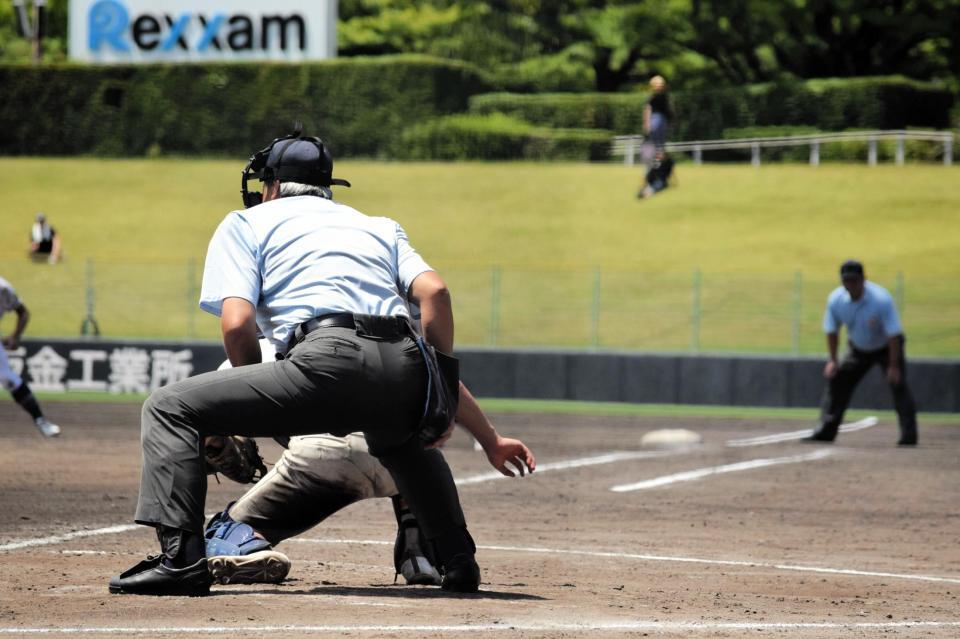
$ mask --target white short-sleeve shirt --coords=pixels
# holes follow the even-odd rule
[[[902,334],[903,330],[892,296],[884,287],[865,280],[863,296],[855,302],[843,286],[838,287],[829,294],[823,321],[823,329],[825,333],[837,333],[842,325],[846,325],[849,339],[857,349],[869,351],[878,350],[886,346],[890,338]]]
[[[336,312],[408,317],[407,296],[414,279],[424,272],[432,270],[411,246],[405,233],[398,223],[388,218],[367,216],[350,207],[314,196],[299,196],[272,200],[249,209],[232,212],[221,222],[209,244],[205,265],[200,300],[200,308],[217,316],[221,315],[223,300],[232,297],[244,298],[256,307],[258,328],[283,353],[296,325],[315,317]]]

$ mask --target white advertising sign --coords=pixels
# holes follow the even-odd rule
[[[336,57],[337,0],[150,0],[69,0],[69,55],[72,60],[93,63],[225,62],[266,60],[296,62]]]

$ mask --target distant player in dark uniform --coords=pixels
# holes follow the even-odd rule
[[[820,426],[806,441],[830,442],[834,440],[854,390],[868,370],[876,365],[882,368],[891,389],[900,427],[899,446],[915,446],[918,438],[915,404],[906,382],[905,340],[899,318],[891,295],[886,289],[865,279],[863,265],[854,259],[842,263],[840,271],[842,286],[837,288],[829,295],[823,325],[827,338],[829,359],[823,372],[829,383],[824,393],[821,406]],[[849,349],[841,361],[837,362],[838,335],[841,325],[847,325]]]
[[[60,261],[61,257],[61,241],[55,230],[47,221],[44,213],[40,212],[36,215],[35,223],[32,225],[30,237],[30,256],[36,259],[44,259],[52,264]]]

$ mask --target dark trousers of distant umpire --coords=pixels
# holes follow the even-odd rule
[[[277,437],[328,432],[339,436],[358,431],[366,433],[369,449],[389,471],[428,538],[435,540],[441,562],[459,552],[473,552],[451,472],[440,451],[424,449],[416,431],[424,408],[427,374],[424,359],[406,319],[357,315],[356,328],[322,327],[308,333],[282,360],[202,374],[154,391],[143,406],[141,429],[143,457],[140,492],[135,518],[138,523],[154,526],[162,525],[194,532],[202,531],[207,479],[202,445],[205,435],[240,435],[256,437]]]
[[[829,380],[821,401],[821,425],[816,434],[831,438],[835,437],[855,389],[866,373],[874,366],[879,366],[885,377],[889,361],[889,346],[873,351],[865,351],[857,349],[850,343],[849,349],[840,362],[835,376]],[[899,382],[890,386],[899,422],[901,441],[917,440],[916,406],[907,384],[907,370],[904,338],[900,336],[901,351],[900,366],[901,375]]]

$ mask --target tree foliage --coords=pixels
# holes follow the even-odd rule
[[[507,88],[618,91],[659,71],[689,86],[724,83],[741,84],[784,78],[846,77],[900,74],[921,79],[956,80],[960,73],[960,0],[551,0],[426,0],[355,0],[341,4],[341,53],[370,52],[371,43],[379,42],[385,52],[413,51],[468,60],[498,74]],[[407,33],[405,44],[398,47],[397,31]]]
[[[800,78],[869,76],[899,74],[921,79],[957,77],[960,72],[960,51],[957,36],[960,31],[960,3],[956,0],[793,0],[775,3],[762,0],[690,0],[690,20],[696,37],[689,42],[690,47],[714,61],[729,82],[740,83],[769,80],[780,74],[789,74]]]
[[[630,89],[654,73],[663,73],[676,86],[710,86],[718,83],[743,84],[786,78],[844,77],[899,74],[914,78],[946,80],[956,88],[960,72],[960,0],[340,0],[339,48],[341,56],[419,53],[472,62],[492,74],[504,88],[516,90],[611,91]],[[30,44],[16,35],[11,3],[0,0],[0,62],[29,62]],[[45,44],[45,62],[66,59],[67,0],[50,0],[49,36]]]

